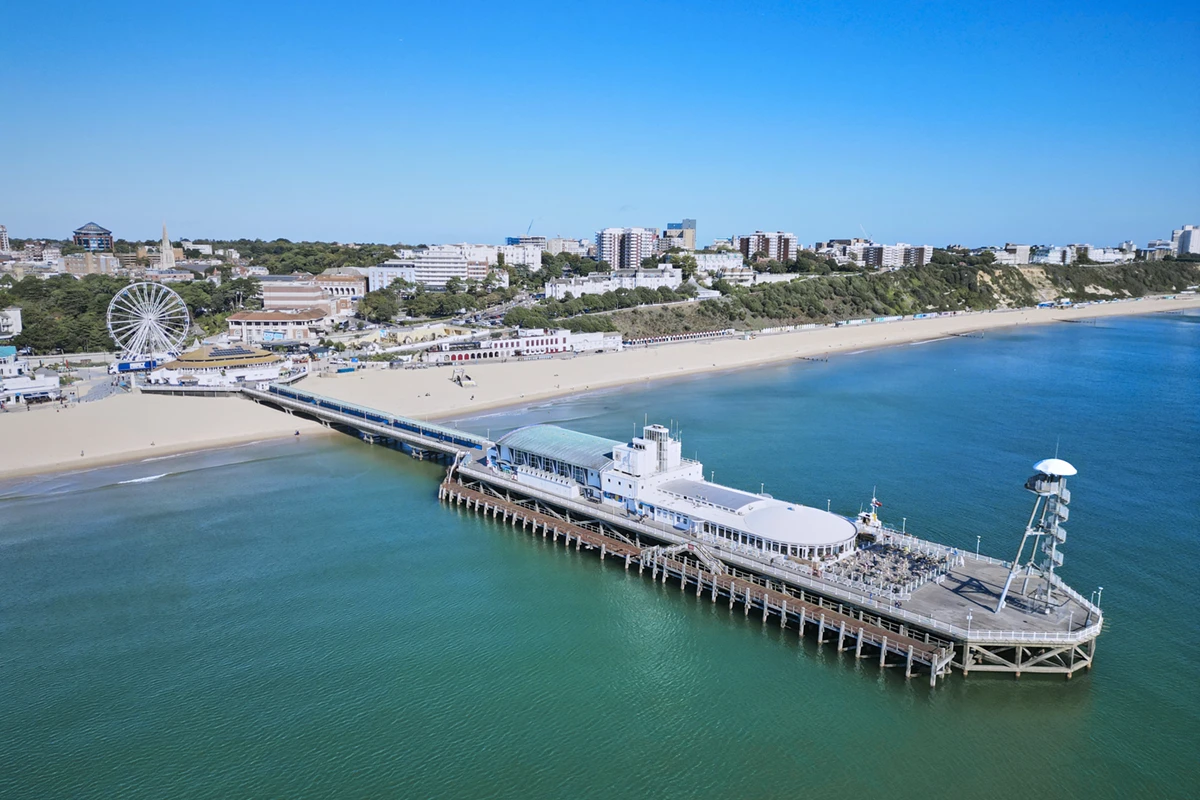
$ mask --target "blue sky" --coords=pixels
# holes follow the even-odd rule
[[[1007,241],[1111,244],[1132,236],[1140,245],[1185,223],[1200,223],[1200,22],[1190,2],[945,2],[539,3],[67,3],[50,1],[9,4],[0,59],[8,118],[0,128],[0,220],[14,236],[63,236],[90,219],[127,238],[154,238],[165,219],[174,236],[425,242],[494,241],[523,232],[582,237],[608,225],[657,225],[695,216],[701,241],[760,228],[793,230],[803,241],[868,234],[877,240],[980,245]]]

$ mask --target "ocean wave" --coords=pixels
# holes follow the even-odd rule
[[[172,473],[163,473],[161,474],[139,478],[118,481],[116,485],[133,484],[145,483],[157,480],[171,474]]]

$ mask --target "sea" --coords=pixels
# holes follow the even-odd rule
[[[877,666],[694,595],[437,502],[441,467],[347,437],[297,438],[0,483],[0,798],[490,798],[999,797],[1196,798],[1200,780],[1200,626],[1194,607],[1200,586],[1200,316],[1165,314],[1010,329],[967,337],[626,387],[457,422],[492,437],[519,425],[546,421],[618,439],[631,436],[648,420],[671,424],[716,481],[852,515],[877,495],[884,521],[918,535],[1012,559],[1033,500],[1021,487],[1036,461],[1056,454],[1077,466],[1062,576],[1084,595],[1099,594],[1107,619],[1093,669],[1075,677],[954,675],[935,686]]]

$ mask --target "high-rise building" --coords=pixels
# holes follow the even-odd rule
[[[1173,232],[1172,242],[1174,251],[1177,256],[1192,254],[1200,254],[1200,226],[1192,225],[1186,225]]]
[[[657,233],[654,229],[635,227],[629,228],[607,228],[596,233],[597,259],[606,262],[614,269],[635,269],[641,266],[642,260],[654,256]]]
[[[798,252],[798,241],[795,234],[778,231],[774,232],[756,231],[754,234],[736,236],[743,258],[750,259],[757,254],[763,254],[769,259],[784,262],[794,259]]]
[[[89,222],[73,232],[73,243],[87,250],[96,252],[101,251],[111,251],[113,247],[113,240],[111,231],[107,230],[93,222]]]
[[[10,241],[6,226],[0,224],[0,254],[8,254],[11,250]]]
[[[684,219],[678,223],[668,223],[667,228],[663,233],[659,243],[659,249],[663,252],[676,247],[693,252],[696,248],[696,219]]]

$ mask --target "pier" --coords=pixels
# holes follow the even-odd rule
[[[905,678],[927,673],[931,686],[950,673],[1058,674],[1067,677],[1091,667],[1103,621],[1100,607],[1065,584],[1052,568],[1061,561],[1050,545],[1051,569],[1044,575],[1029,564],[1008,562],[927,541],[877,524],[850,526],[848,540],[837,525],[848,525],[846,518],[697,480],[667,480],[635,502],[618,497],[612,478],[674,470],[680,474],[701,474],[702,465],[679,457],[678,444],[661,426],[647,426],[647,437],[626,445],[544,425],[515,431],[496,442],[451,428],[363,407],[289,387],[242,390],[248,398],[372,441],[397,446],[416,457],[442,460],[450,465],[437,493],[439,500],[569,547],[622,561],[625,568],[735,609],[827,643],[888,668],[902,668]],[[739,503],[747,504],[737,514],[799,514],[832,538],[809,547],[800,539],[784,545],[736,536],[694,514],[730,520]],[[885,570],[888,559],[919,570],[900,581]],[[620,459],[645,456],[650,466],[635,467]],[[520,448],[540,448],[547,455],[532,458]],[[1027,527],[1026,537],[1050,539]],[[1049,505],[1063,520],[1067,509]]]

